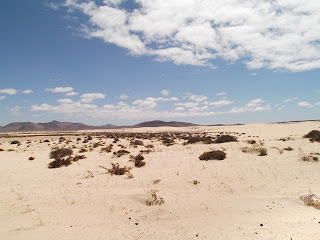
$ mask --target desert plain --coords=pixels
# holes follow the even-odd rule
[[[320,121],[283,123],[235,125],[231,126],[207,126],[176,128],[171,127],[63,132],[37,132],[0,134],[0,239],[25,239],[29,240],[44,239],[189,239],[279,239],[283,240],[320,239],[320,211],[318,195],[320,197],[320,143],[302,136],[313,130],[320,130]],[[50,158],[50,152],[63,148],[72,149],[71,159],[78,155],[83,159],[71,160],[71,165],[48,169],[48,164],[55,160]],[[200,160],[199,156],[205,152],[219,150],[227,153],[224,160]],[[234,142],[215,143],[215,139],[222,135],[232,135],[238,140]],[[123,175],[112,174],[112,163],[127,168],[128,172]],[[136,168],[132,159],[140,154],[143,158],[144,166]],[[213,142],[187,141],[197,136],[209,137]],[[130,152],[121,156],[116,155],[120,149]],[[20,144],[10,144],[16,140]]]

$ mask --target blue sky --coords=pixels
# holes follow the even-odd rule
[[[94,125],[111,124],[131,124],[155,119],[185,121],[203,124],[270,122],[294,120],[319,119],[320,114],[320,4],[315,1],[268,1],[242,1],[238,0],[218,1],[141,0],[137,1],[108,0],[104,1],[23,1],[12,0],[0,2],[0,25],[1,29],[0,52],[0,126],[16,121],[46,122],[51,120],[80,122]]]

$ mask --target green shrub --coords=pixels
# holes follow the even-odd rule
[[[59,159],[66,156],[70,155],[74,154],[73,153],[72,149],[64,148],[58,148],[58,149],[51,151],[49,156],[51,157],[49,158]]]
[[[214,150],[216,151],[212,151],[206,152],[200,155],[199,158],[201,160],[221,160],[225,159],[226,155],[226,153],[222,151],[218,150]]]
[[[222,135],[220,136],[213,142],[218,143],[233,142],[237,142],[237,138],[233,136],[229,135]]]

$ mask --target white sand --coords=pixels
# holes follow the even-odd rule
[[[320,153],[320,143],[312,143],[302,136],[312,130],[319,130],[320,122],[305,122],[285,124],[255,124],[238,126],[177,128],[145,128],[125,131],[197,131],[246,133],[239,137],[239,142],[216,144],[194,144],[184,146],[180,143],[167,147],[155,141],[155,151],[145,156],[146,167],[131,169],[134,178],[129,179],[125,176],[112,176],[99,166],[111,167],[111,163],[118,163],[122,166],[134,166],[127,155],[117,159],[110,153],[100,153],[100,146],[91,152],[81,153],[88,157],[69,166],[56,169],[48,169],[47,164],[53,160],[48,158],[53,144],[58,142],[59,137],[36,136],[5,138],[0,138],[0,148],[5,149],[0,154],[0,239],[60,239],[241,239],[320,239],[320,210],[305,205],[298,197],[311,192],[320,197],[320,162],[302,161],[301,154]],[[267,156],[241,152],[243,147],[253,147],[244,141],[251,139],[264,142],[264,147],[269,151]],[[209,149],[226,150],[227,158],[222,161],[199,161],[198,156]],[[166,201],[162,206],[146,206],[145,201],[150,198],[151,189]],[[72,141],[68,146],[76,145],[75,154],[82,146],[91,144],[76,143],[76,137],[66,136]],[[131,146],[127,150],[135,154],[146,147],[140,146],[136,149]],[[115,145],[115,150],[119,150],[118,144],[129,146],[129,141],[122,140]],[[13,140],[18,140],[23,144],[19,146],[9,144]],[[113,139],[101,139],[106,145],[112,143]],[[278,152],[282,149],[290,146],[295,150]],[[86,178],[88,171],[92,172],[94,178]],[[291,137],[293,140],[281,141],[277,139]],[[38,143],[48,138],[51,143]],[[34,156],[36,160],[28,161],[29,156]],[[154,184],[155,179],[161,179],[160,183]],[[200,181],[197,185],[192,184],[194,180]],[[95,136],[91,143],[99,141]],[[28,148],[27,139],[32,142]],[[143,140],[147,145],[150,140]],[[8,149],[15,150],[8,153]]]

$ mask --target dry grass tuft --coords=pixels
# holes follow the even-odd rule
[[[98,166],[100,167],[108,171],[106,172],[109,173],[112,175],[123,175],[127,173],[130,173],[131,168],[129,167],[123,166],[125,167],[120,167],[118,163],[114,164],[115,163],[111,163],[112,167],[113,168],[107,168],[103,166]]]
[[[311,193],[307,195],[300,196],[300,198],[304,203],[307,206],[311,206],[317,209],[320,209],[320,198],[318,197],[314,194]]]
[[[156,194],[157,191],[155,190],[151,190],[151,198],[150,198],[146,200],[146,204],[147,206],[160,205],[164,204],[165,200],[164,202],[164,199]]]

